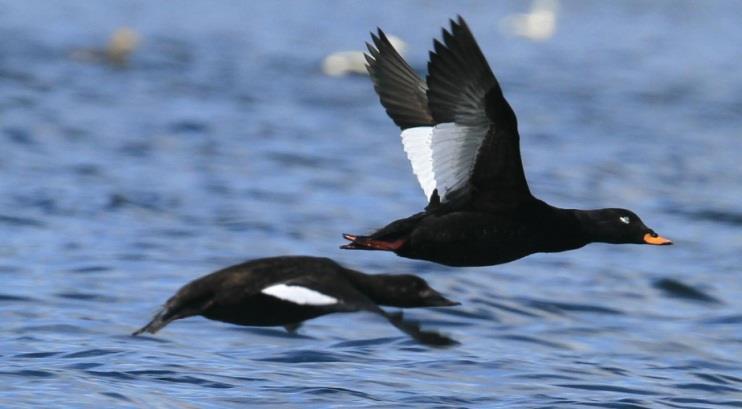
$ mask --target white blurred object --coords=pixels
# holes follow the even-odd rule
[[[331,76],[340,76],[348,74],[358,74],[367,75],[366,64],[366,60],[363,51],[342,51],[333,53],[328,56],[323,60],[322,69],[325,74]],[[401,56],[404,56],[407,46],[405,42],[396,36],[388,35],[389,40],[394,48],[398,51]]]
[[[126,27],[122,27],[114,31],[105,50],[107,59],[114,64],[126,64],[130,56],[134,51],[136,49],[140,39],[138,34],[133,29]]]
[[[105,48],[101,49],[81,49],[73,50],[71,54],[72,58],[80,61],[102,63],[106,63],[117,66],[125,66],[128,62],[131,55],[136,49],[141,39],[135,30],[127,27],[120,27],[113,32]]]
[[[502,19],[501,26],[505,31],[511,34],[523,37],[536,41],[543,41],[552,37],[556,30],[556,17],[559,6],[558,0],[534,0],[528,13],[521,13],[508,16]]]

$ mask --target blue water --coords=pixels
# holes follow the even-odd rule
[[[683,408],[742,407],[742,191],[742,91],[742,2],[571,2],[560,5],[555,37],[540,43],[503,34],[499,22],[506,15],[526,11],[523,2],[166,2],[81,0],[60,2],[0,1],[0,306],[0,407],[27,407],[532,407]],[[363,233],[421,209],[425,203],[398,141],[398,131],[382,110],[367,77],[328,78],[320,72],[321,58],[333,51],[360,48],[377,25],[407,40],[411,65],[424,71],[432,36],[457,12],[467,18],[519,117],[524,163],[533,192],[560,207],[623,207],[635,210],[648,225],[677,243],[671,247],[592,245],[574,252],[535,256],[497,267],[455,269],[381,253],[339,251],[341,232]],[[419,346],[374,315],[330,315],[307,323],[296,337],[277,329],[244,328],[195,318],[176,322],[154,337],[130,337],[179,286],[200,275],[246,259],[282,254],[322,255],[367,272],[416,273],[463,306],[450,309],[409,310],[408,315],[459,340],[462,345],[442,351]],[[131,26],[143,39],[127,68],[73,59],[76,49],[101,46],[118,26]]]

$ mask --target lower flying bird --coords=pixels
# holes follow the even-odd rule
[[[332,313],[366,311],[381,315],[397,328],[421,343],[436,346],[453,345],[455,341],[436,332],[421,330],[416,323],[403,320],[401,313],[388,313],[378,306],[409,307],[436,307],[460,305],[449,300],[433,289],[422,279],[413,275],[370,275],[342,267],[331,259],[303,256],[284,256],[253,260],[223,269],[197,279],[187,284],[168,300],[162,310],[145,326],[132,334],[138,335],[144,332],[155,333],[174,320],[200,315],[213,320],[248,326],[283,326],[292,333],[305,320]]]
[[[591,242],[665,245],[673,243],[646,226],[636,214],[628,210],[615,208],[591,210],[562,209],[551,206],[533,196],[529,189],[522,166],[516,117],[465,21],[461,17],[451,22],[451,29],[442,31],[443,41],[435,40],[429,61],[427,81],[423,81],[394,49],[382,31],[372,35],[373,45],[368,44],[367,67],[381,102],[389,116],[402,130],[401,136],[404,149],[429,203],[423,212],[393,222],[368,236],[345,234],[350,243],[341,247],[347,249],[392,251],[402,257],[427,260],[451,266],[480,266],[504,263],[538,252],[557,252],[580,248]]]

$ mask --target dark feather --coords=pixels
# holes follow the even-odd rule
[[[472,128],[472,132],[487,132],[478,151],[469,182],[457,195],[469,196],[477,208],[512,207],[532,197],[525,178],[520,153],[516,116],[505,98],[495,77],[470,30],[460,15],[457,21],[451,20],[451,31],[443,30],[443,42],[434,41],[434,51],[430,53],[429,72],[427,79],[429,106],[436,123],[451,122]]]
[[[367,68],[381,102],[389,116],[402,129],[421,126],[434,126],[433,119],[428,107],[425,83],[404,60],[394,48],[380,28],[377,35],[371,34],[374,45],[366,44],[370,54],[366,54]]]

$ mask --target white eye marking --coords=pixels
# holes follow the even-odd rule
[[[624,216],[619,218],[620,221],[625,224],[629,224],[630,220],[628,216]]]
[[[277,284],[263,289],[261,292],[274,297],[300,305],[330,305],[335,304],[339,301],[335,298],[307,288],[299,286],[295,286],[283,284]]]

